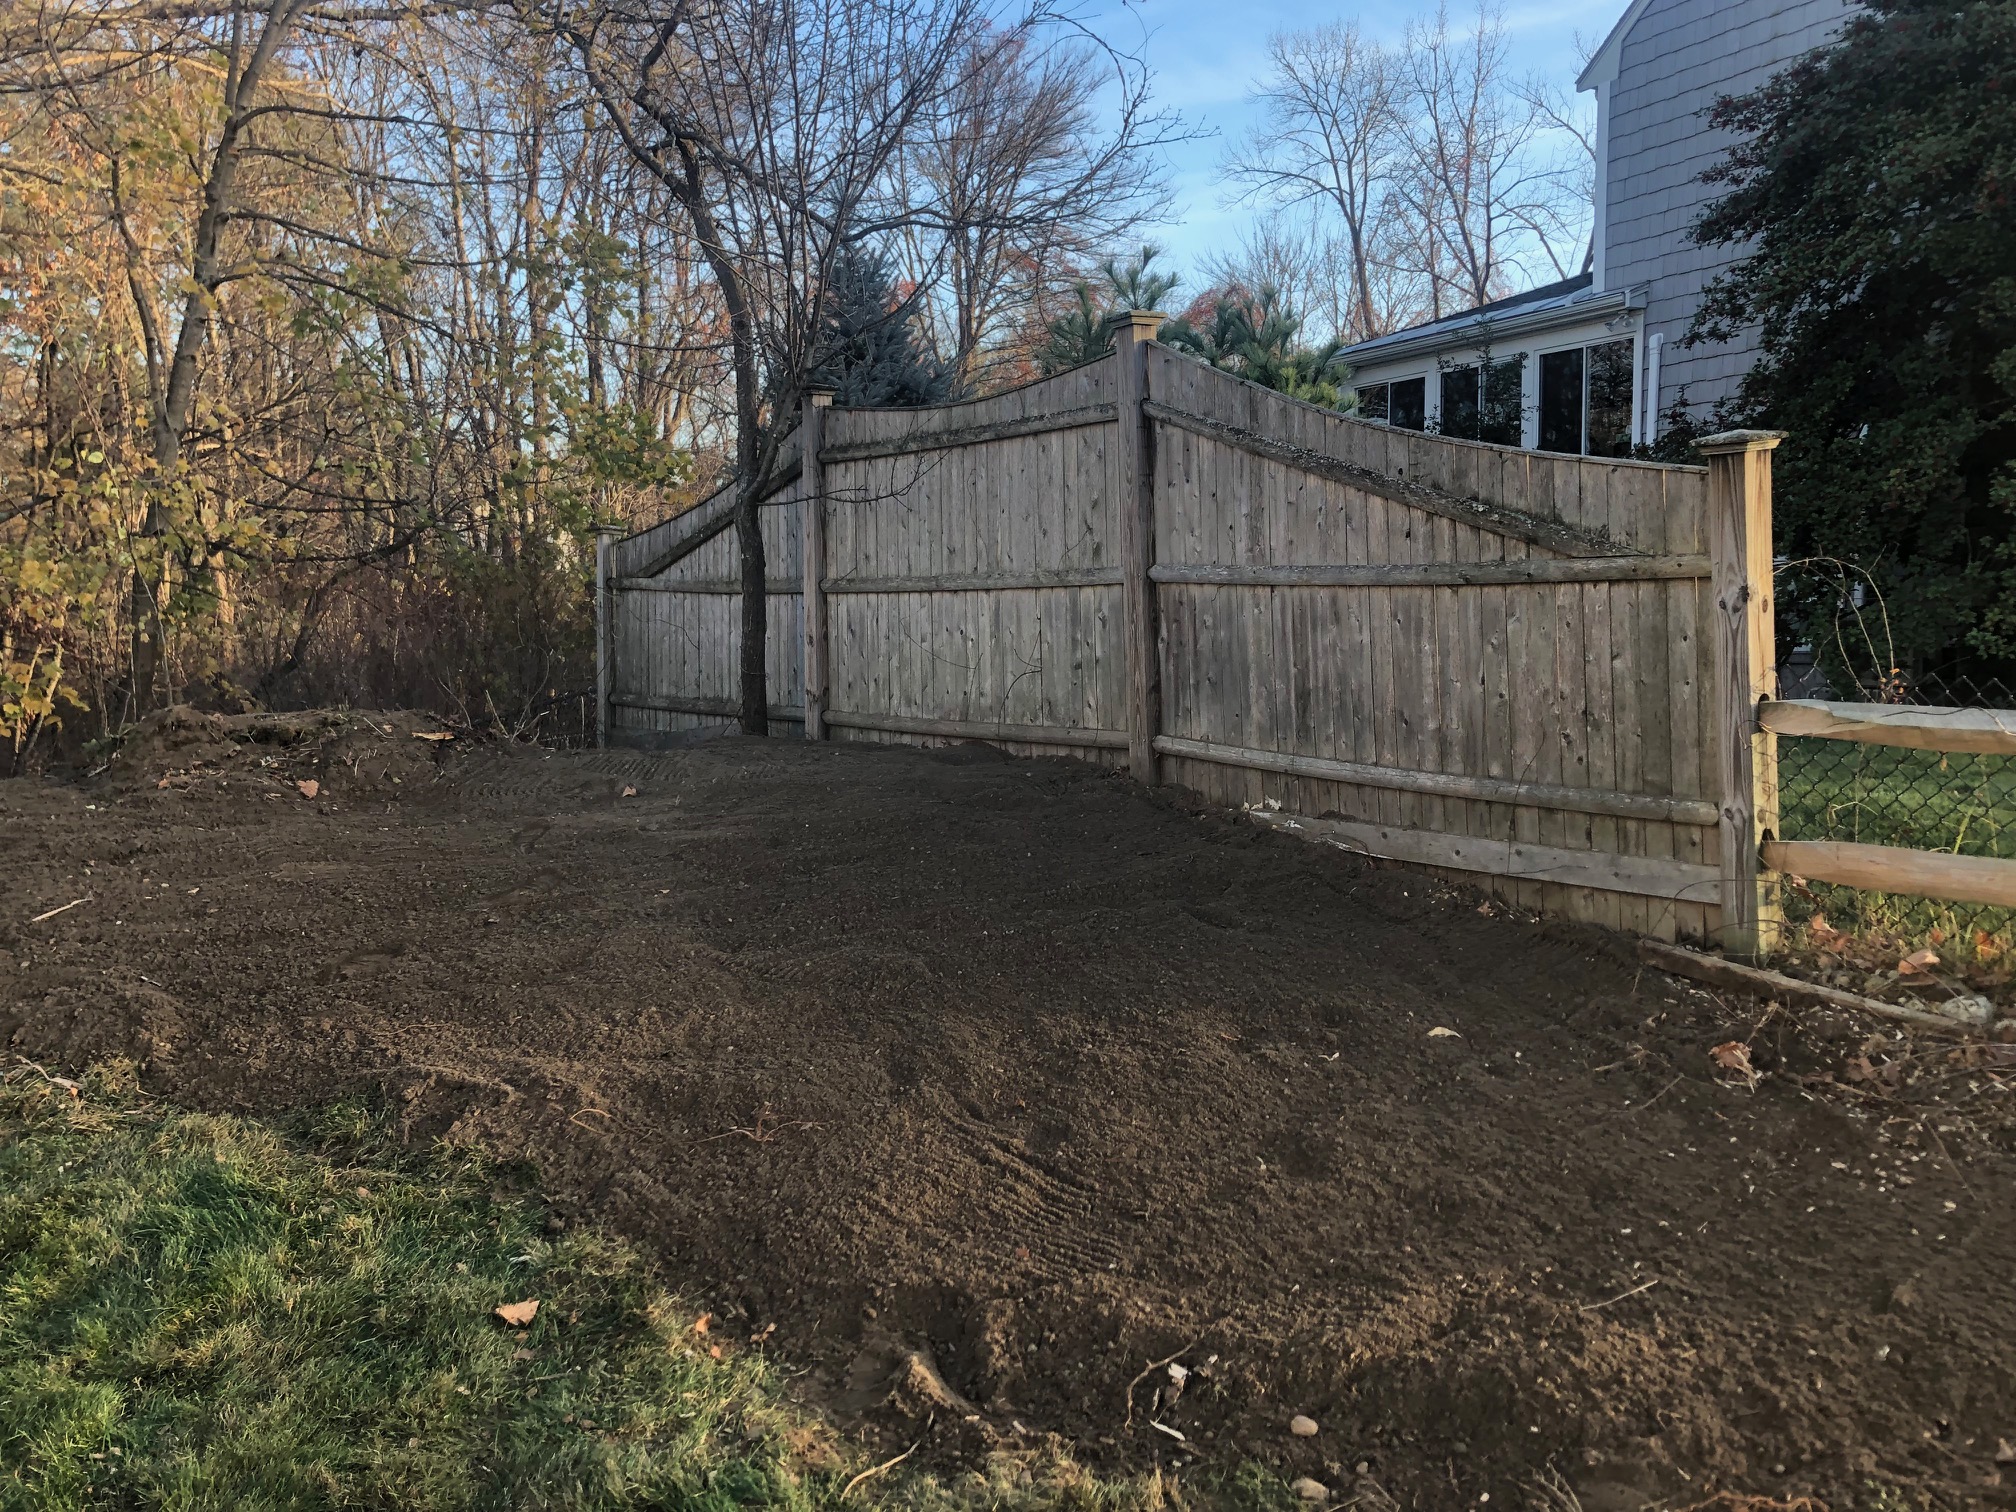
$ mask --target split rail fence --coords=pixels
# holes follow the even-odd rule
[[[816,739],[916,742],[985,740],[1022,755],[1075,755],[1247,809],[1257,822],[1485,887],[1514,905],[1657,936],[1713,939],[1744,955],[1768,948],[1776,932],[1776,867],[1821,877],[1868,861],[1772,841],[1775,734],[1790,719],[1896,731],[1896,720],[1768,701],[1773,674],[1769,508],[1771,433],[1738,432],[1706,443],[1707,468],[1545,455],[1377,426],[1280,397],[1152,342],[1157,316],[1123,325],[1108,358],[998,396],[927,410],[846,410],[810,402],[760,516],[767,550],[770,716]],[[603,731],[614,743],[646,744],[737,716],[740,604],[730,491],[600,551]]]

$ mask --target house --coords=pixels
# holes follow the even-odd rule
[[[1596,93],[1597,121],[1594,228],[1587,268],[1581,275],[1347,348],[1363,419],[1505,444],[1598,456],[1623,456],[1656,438],[1662,421],[1683,394],[1690,412],[1704,415],[1734,388],[1754,358],[1754,338],[1690,349],[1679,346],[1707,284],[1737,257],[1732,248],[1696,246],[1687,232],[1719,190],[1700,179],[1721,158],[1732,138],[1708,124],[1707,112],[1719,97],[1746,93],[1834,36],[1851,12],[1851,0],[1633,0],[1578,79],[1578,89]]]

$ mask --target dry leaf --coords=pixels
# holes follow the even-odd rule
[[[709,1346],[708,1353],[711,1358],[718,1360],[722,1358],[722,1351],[719,1345]]]
[[[625,785],[621,791],[619,797],[626,798],[637,796],[638,789],[632,785]]]
[[[1745,1074],[1751,1073],[1749,1046],[1743,1042],[1731,1040],[1713,1047],[1710,1052],[1711,1057],[1719,1067]]]
[[[704,1335],[708,1332],[712,1319],[711,1313],[702,1313],[695,1321],[693,1325],[693,1332],[697,1335]]]
[[[1446,1027],[1438,1026],[1428,1030],[1428,1038],[1458,1038],[1462,1037],[1458,1032]]]
[[[533,1360],[538,1357],[534,1351],[522,1347],[514,1350],[512,1358],[517,1362],[524,1362]]]
[[[319,781],[311,778],[298,781],[296,785],[303,798],[314,799],[319,794]]]
[[[529,1325],[534,1319],[541,1304],[535,1298],[519,1302],[502,1305],[494,1309],[494,1314],[505,1323],[514,1327],[523,1327]]]
[[[451,732],[445,732],[413,731],[412,738],[433,742],[439,742],[450,741],[457,737]]]
[[[1936,953],[1928,949],[1922,949],[1898,961],[1897,969],[1901,975],[1912,975],[1928,972],[1930,967],[1939,964],[1940,958]]]

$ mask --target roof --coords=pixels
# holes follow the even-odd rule
[[[1594,291],[1593,273],[1585,272],[1449,316],[1349,346],[1340,355],[1353,364],[1399,357],[1421,349],[1434,350],[1457,344],[1451,338],[1471,338],[1484,327],[1496,334],[1513,334],[1636,307],[1632,291]]]
[[[1650,0],[1632,0],[1623,14],[1591,57],[1577,80],[1577,91],[1587,91],[1614,80],[1617,76],[1622,45],[1629,32],[1650,4]]]

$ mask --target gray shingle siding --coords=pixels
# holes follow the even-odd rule
[[[1604,284],[1612,289],[1649,284],[1645,331],[1666,337],[1657,410],[1663,415],[1684,388],[1689,404],[1704,409],[1731,392],[1748,363],[1753,344],[1746,338],[1723,346],[1685,350],[1678,346],[1707,283],[1738,254],[1735,248],[1694,246],[1687,233],[1719,189],[1699,182],[1700,174],[1720,159],[1732,138],[1708,125],[1705,113],[1720,96],[1749,92],[1791,62],[1827,42],[1851,12],[1851,0],[1653,0],[1623,40],[1610,97]]]

